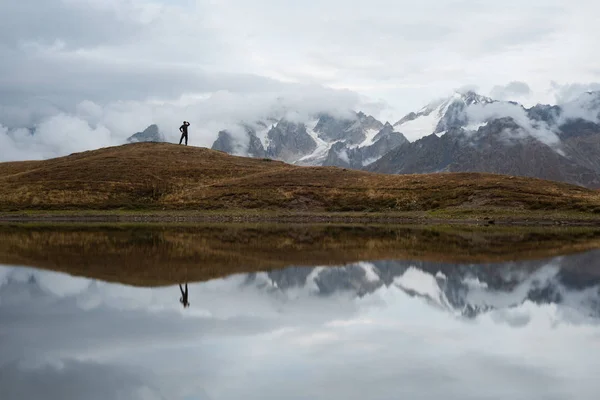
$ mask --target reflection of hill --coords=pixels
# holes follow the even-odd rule
[[[536,259],[583,251],[600,247],[600,228],[582,228],[556,229],[462,227],[458,228],[438,227],[353,226],[331,225],[308,226],[304,225],[206,225],[190,227],[186,226],[63,226],[56,227],[0,227],[0,264],[25,265],[110,281],[142,286],[163,285],[186,281],[202,281],[235,273],[277,269],[293,265],[337,265],[366,260],[408,259],[435,262],[474,263],[509,261],[519,259]],[[596,270],[577,265],[573,267],[595,275]]]

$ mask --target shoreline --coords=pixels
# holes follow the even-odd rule
[[[511,213],[504,210],[491,210],[487,212],[479,212],[474,211],[459,213],[452,211],[448,212],[390,213],[347,213],[303,212],[297,213],[235,211],[231,212],[168,211],[82,210],[28,211],[21,212],[0,212],[0,223],[34,223],[38,222],[57,223],[156,223],[167,224],[190,223],[246,223],[307,224],[328,223],[361,224],[420,225],[444,225],[527,226],[600,226],[600,215],[585,213],[570,214],[530,212],[526,213],[521,212]]]
[[[0,224],[0,264],[24,266],[49,270],[106,281],[116,281],[136,286],[159,286],[179,281],[204,281],[241,273],[273,271],[292,266],[339,266],[365,261],[405,260],[449,264],[488,264],[491,269],[496,263],[546,259],[600,249],[600,227],[548,226],[544,227],[460,225],[429,226],[333,224],[141,224],[66,224],[38,223],[34,224]],[[576,268],[587,267],[583,264],[572,266]],[[592,267],[588,272],[599,273]]]

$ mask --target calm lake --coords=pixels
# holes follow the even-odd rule
[[[142,226],[54,227],[0,226],[0,399],[403,399],[597,399],[600,392],[600,261],[600,229],[496,229],[481,227],[223,226],[188,227]],[[180,303],[187,285],[188,308]]]

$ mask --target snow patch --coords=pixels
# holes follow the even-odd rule
[[[329,143],[325,141],[319,137],[317,132],[314,130],[319,120],[314,120],[309,123],[305,124],[308,135],[314,140],[317,145],[316,149],[312,153],[305,156],[296,161],[296,164],[307,165],[317,165],[322,163],[325,159],[331,147],[335,142]]]
[[[398,128],[411,143],[434,133],[440,121],[448,111],[451,106],[460,101],[469,107],[476,105],[484,106],[493,103],[491,99],[471,93],[460,93],[456,92],[451,97],[431,103],[419,111],[415,119],[401,123],[394,124],[394,127]],[[471,125],[464,129],[471,130],[477,130],[486,123],[485,122]],[[447,132],[440,132],[436,135],[441,136]]]
[[[414,267],[409,267],[402,276],[398,277],[394,280],[395,285],[404,290],[425,297],[429,299],[438,305],[446,309],[453,309],[444,293],[441,289],[435,277]]]
[[[371,263],[361,262],[357,264],[364,269],[365,273],[365,278],[370,282],[378,282],[380,279],[379,275],[377,274],[375,266]]]
[[[366,137],[364,141],[357,145],[355,145],[349,148],[353,148],[358,147],[358,148],[367,147],[372,145],[376,142],[374,140],[376,136],[380,131],[381,130],[375,129],[368,129],[364,132]]]
[[[310,291],[318,292],[319,288],[316,282],[316,280],[321,272],[326,268],[319,266],[321,267],[315,267],[311,272],[306,279],[306,288]]]
[[[261,142],[264,148],[267,149],[269,145],[268,133],[271,129],[271,127],[269,124],[265,124],[268,126],[264,127],[260,125],[255,128],[255,132],[257,137]]]
[[[433,111],[426,115],[422,115],[411,121],[404,122],[404,123],[397,126],[398,130],[411,142],[413,142],[431,134],[434,132],[441,118],[437,112]]]

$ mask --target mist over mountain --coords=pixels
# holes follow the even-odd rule
[[[267,157],[300,165],[324,165],[346,167],[359,169],[375,161],[392,149],[408,141],[401,133],[395,131],[389,123],[384,124],[373,117],[362,112],[338,116],[326,113],[310,116],[305,120],[291,119],[287,117],[270,118],[265,121],[258,121],[251,124],[243,123],[233,129],[220,131],[217,139],[213,144],[212,149],[224,151],[234,154],[255,157]]]
[[[275,117],[251,123],[242,122],[233,128],[220,131],[211,148],[234,154],[253,157],[267,157],[299,165],[319,165],[361,169],[383,173],[486,172],[535,177],[572,183],[590,187],[600,187],[600,92],[588,91],[561,105],[548,105],[540,104],[527,108],[517,102],[496,100],[471,91],[455,92],[452,96],[434,101],[417,111],[409,113],[393,124],[382,122],[362,112],[353,112],[345,116],[335,116],[325,113],[299,118]]]
[[[486,172],[535,177],[571,183],[595,188],[600,186],[600,165],[597,161],[600,155],[600,92],[586,92],[576,99],[563,105],[537,105],[528,109],[515,102],[496,101],[469,92],[438,103],[431,104],[417,113],[410,114],[395,124],[396,130],[408,132],[409,136],[429,132],[426,136],[392,150],[366,169],[374,172],[391,173],[476,172]]]

